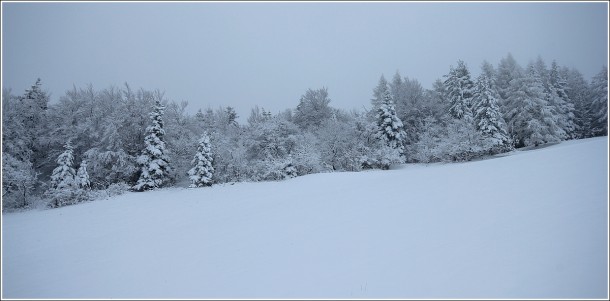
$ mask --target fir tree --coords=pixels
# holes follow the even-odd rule
[[[544,89],[542,81],[533,65],[530,65],[525,75],[511,81],[511,92],[507,101],[507,120],[509,131],[516,147],[520,147],[534,145],[534,146],[550,142],[559,142],[562,135],[562,130],[558,127],[553,113],[553,109],[545,99]]]
[[[499,95],[492,84],[492,80],[484,72],[478,79],[473,97],[474,113],[474,120],[477,130],[490,140],[492,145],[502,148],[508,147],[510,143],[505,127],[506,125],[500,111],[498,104]]]
[[[447,93],[447,97],[449,101],[449,112],[454,118],[459,119],[465,118],[468,119],[472,117],[471,102],[474,85],[470,77],[470,74],[464,62],[459,60],[456,68],[451,67],[450,71],[444,83]]]
[[[371,100],[372,105],[373,109],[372,111],[375,112],[384,101],[385,93],[389,92],[388,83],[384,76],[385,75],[381,75],[377,86],[374,88],[373,93],[373,97]]]
[[[238,125],[237,120],[238,116],[234,108],[229,106],[227,107],[225,112],[227,117],[227,124],[229,125],[236,126]]]
[[[199,141],[197,151],[192,162],[195,166],[188,171],[188,174],[191,181],[190,188],[208,186],[212,185],[212,180],[214,169],[212,165],[213,159],[213,154],[211,150],[210,140],[208,135],[206,131]]]
[[[84,189],[90,189],[90,181],[89,176],[87,170],[87,161],[83,160],[76,174],[75,181],[75,183],[79,188]]]
[[[568,98],[574,106],[574,111],[575,133],[573,136],[578,139],[590,137],[591,119],[589,108],[590,100],[589,96],[590,92],[589,85],[580,72],[574,68],[563,67],[560,71],[562,77],[566,79],[566,93]]]
[[[51,187],[45,193],[45,195],[49,201],[49,206],[54,207],[58,207],[86,200],[88,196],[83,190],[79,188],[75,180],[76,173],[73,167],[73,148],[69,140],[64,147],[65,149],[63,153],[58,156],[57,162],[58,166],[53,171],[51,177]]]
[[[390,147],[399,151],[401,155],[404,155],[404,140],[406,136],[403,128],[403,124],[396,114],[395,107],[389,91],[386,89],[383,95],[383,101],[379,106],[377,110],[376,123],[378,130],[378,136]]]
[[[42,84],[39,77],[36,82],[31,88],[26,90],[24,95],[19,97],[20,107],[20,118],[24,127],[24,131],[22,139],[32,154],[30,162],[35,166],[39,166],[43,164],[47,164],[52,165],[52,161],[50,162],[49,150],[43,142],[49,133],[48,110],[48,103],[50,98],[48,94],[42,90]]]
[[[51,177],[51,188],[60,189],[72,188],[74,185],[74,178],[76,173],[73,167],[73,148],[69,140],[64,146],[65,149],[63,153],[59,155],[56,161],[58,165],[53,171]]]
[[[141,174],[138,183],[132,188],[137,191],[143,191],[157,188],[162,186],[169,180],[168,176],[171,169],[169,165],[169,159],[166,153],[164,138],[165,133],[163,119],[162,119],[165,107],[157,99],[152,112],[149,115],[152,121],[152,125],[147,128],[147,135],[145,138],[145,147],[140,156],[138,157],[137,162],[140,166]]]
[[[607,135],[608,119],[608,74],[607,67],[604,66],[602,70],[595,76],[593,78],[591,82],[591,106],[590,110],[591,120],[591,132],[592,136],[603,136]]]
[[[502,102],[506,102],[510,95],[513,88],[511,86],[511,81],[523,77],[523,72],[521,67],[516,61],[510,53],[504,58],[502,58],[498,66],[496,74],[496,81],[495,83],[499,94],[502,100]]]
[[[563,76],[558,69],[557,63],[553,60],[549,74],[547,94],[547,99],[549,103],[553,108],[553,112],[558,126],[563,132],[561,139],[571,139],[576,137],[576,126],[574,113],[575,109],[573,104],[570,100],[566,91],[567,87],[566,79]]]

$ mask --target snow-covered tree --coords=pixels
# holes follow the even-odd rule
[[[318,140],[317,148],[320,153],[320,158],[321,164],[329,170],[334,171],[356,171],[360,170],[361,166],[360,158],[361,154],[361,142],[358,138],[355,130],[351,124],[347,122],[343,122],[336,119],[327,120],[323,125],[316,133]]]
[[[391,83],[389,84],[392,98],[394,102],[397,114],[399,118],[403,123],[406,135],[405,142],[405,147],[417,141],[419,134],[422,130],[421,126],[422,126],[426,109],[425,107],[428,103],[427,101],[423,101],[425,96],[424,90],[423,88],[417,79],[411,79],[407,77],[401,78],[399,73],[397,71]]]
[[[211,150],[211,145],[209,136],[206,131],[201,138],[198,143],[197,153],[196,153],[192,162],[195,166],[187,172],[191,181],[190,188],[208,186],[212,185],[212,180],[214,169],[212,165],[213,159],[213,154]]]
[[[572,103],[574,107],[574,112],[575,132],[574,137],[578,139],[590,137],[591,117],[589,109],[590,105],[590,90],[589,85],[582,74],[574,68],[561,67],[560,72],[566,80],[566,93],[569,99]]]
[[[468,161],[488,153],[493,147],[490,143],[489,139],[485,139],[482,133],[478,131],[473,123],[464,119],[455,119],[446,113],[440,120],[432,117],[425,118],[425,128],[421,135],[421,139],[413,146],[416,150],[413,158],[415,162],[425,162],[423,163],[444,161],[445,162]]]
[[[227,107],[226,108],[226,113],[227,121],[228,125],[236,126],[238,125],[237,120],[238,116],[234,108],[230,106],[229,106]]]
[[[3,153],[2,158],[2,198],[3,210],[21,207],[25,207],[29,205],[29,200],[35,185],[37,182],[37,174],[29,161],[22,161],[16,158],[9,153]]]
[[[49,201],[48,205],[52,207],[58,207],[75,203],[86,200],[90,197],[85,190],[80,188],[76,180],[76,172],[73,167],[73,148],[69,140],[64,147],[65,149],[63,153],[58,156],[57,161],[58,166],[53,171],[51,178],[51,187],[45,192],[45,196]]]
[[[398,117],[396,113],[394,104],[390,94],[389,90],[385,90],[383,97],[383,101],[379,106],[377,110],[376,123],[378,130],[378,136],[390,147],[398,150],[400,154],[404,154],[404,141],[406,135],[403,128],[403,123]]]
[[[87,161],[83,160],[80,165],[75,177],[75,183],[79,188],[84,189],[90,189],[90,182],[89,175],[87,171]]]
[[[531,63],[528,67],[526,74],[511,81],[511,90],[507,102],[507,110],[506,121],[508,125],[509,133],[514,142],[516,147],[520,147],[534,145],[538,145],[550,142],[557,142],[561,139],[563,132],[557,125],[556,117],[553,113],[553,107],[549,104],[545,98],[543,83],[534,66]]]
[[[566,139],[572,139],[576,137],[576,125],[574,112],[575,108],[567,93],[567,82],[564,76],[560,72],[556,61],[553,61],[549,72],[548,89],[548,98],[550,105],[554,107],[554,111],[558,125],[565,134],[563,138]]]
[[[304,95],[302,96],[294,114],[294,123],[302,129],[309,130],[316,130],[325,121],[331,118],[332,114],[332,109],[329,105],[331,100],[328,96],[328,91],[326,87],[314,90],[308,89]]]
[[[370,112],[376,112],[378,108],[383,102],[384,101],[385,93],[390,91],[389,90],[388,83],[384,76],[385,75],[381,75],[378,84],[373,90],[373,98],[371,99],[372,107],[372,111]]]
[[[508,148],[510,143],[506,129],[506,125],[499,108],[498,103],[499,96],[492,83],[492,79],[490,78],[484,72],[478,77],[473,97],[474,120],[477,130],[483,134],[498,151]]]
[[[445,75],[446,79],[444,83],[449,103],[449,112],[451,116],[457,119],[467,118],[468,119],[472,118],[472,112],[471,103],[474,84],[471,79],[470,74],[466,65],[462,60],[459,60],[456,68],[451,67],[449,74]]]
[[[53,171],[51,177],[51,187],[58,189],[72,188],[75,184],[75,178],[76,172],[73,166],[74,157],[73,156],[73,148],[69,140],[64,146],[64,153],[60,154],[56,161],[58,165]]]
[[[503,104],[507,100],[512,90],[511,85],[511,81],[522,77],[523,70],[510,53],[506,57],[501,59],[496,72],[496,85]]]
[[[593,136],[604,136],[608,134],[608,73],[607,68],[605,65],[598,74],[594,76],[591,82],[591,106],[590,110],[591,120],[591,132]]]
[[[489,79],[490,79],[493,87],[497,90],[497,84],[496,82],[497,72],[493,66],[492,64],[485,60],[484,60],[482,64],[481,65],[481,75],[483,75]]]
[[[163,116],[165,107],[157,99],[153,108],[153,112],[149,115],[152,121],[152,125],[147,128],[147,135],[144,140],[145,142],[145,147],[140,156],[138,157],[137,162],[140,166],[141,173],[139,179],[133,189],[139,191],[154,189],[162,186],[169,181],[168,175],[171,170],[169,163],[169,158],[166,153],[166,148],[164,138],[165,134]]]
[[[20,134],[19,140],[25,143],[31,155],[29,161],[36,167],[44,166],[49,168],[44,172],[47,176],[54,163],[48,145],[48,139],[50,135],[48,115],[48,103],[50,98],[48,93],[43,91],[40,77],[31,88],[26,90],[24,95],[18,97],[18,105],[16,117],[23,126],[23,130]],[[61,144],[66,141],[62,139]],[[19,156],[15,152],[13,155]]]

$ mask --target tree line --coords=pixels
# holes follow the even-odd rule
[[[2,97],[2,188],[3,210],[29,207],[36,203],[56,207],[118,194],[128,190],[141,191],[171,186],[203,187],[217,183],[278,180],[314,173],[334,171],[358,171],[366,169],[388,169],[391,164],[466,161],[519,148],[576,139],[607,135],[607,70],[606,66],[588,82],[577,69],[559,66],[554,60],[549,67],[540,56],[522,68],[509,53],[496,66],[484,61],[478,78],[473,78],[467,65],[461,60],[429,89],[424,89],[418,81],[396,73],[390,82],[382,75],[372,94],[371,106],[365,109],[348,111],[332,107],[327,88],[307,89],[295,107],[275,114],[257,106],[252,108],[246,124],[240,124],[234,107],[207,108],[191,115],[186,112],[187,102],[168,101],[162,91],[134,90],[128,85],[97,90],[91,85],[81,88],[73,87],[53,105],[39,78],[23,95],[14,95],[5,88]]]

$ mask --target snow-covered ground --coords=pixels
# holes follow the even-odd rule
[[[2,281],[4,298],[608,298],[608,141],[605,137],[563,143],[535,150],[519,151],[498,158],[457,164],[406,165],[394,170],[310,175],[280,182],[242,183],[194,189],[175,188],[141,193],[129,193],[110,199],[57,209],[3,214]]]

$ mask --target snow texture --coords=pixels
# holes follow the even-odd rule
[[[608,298],[608,211],[607,136],[566,142],[542,148],[512,152],[491,159],[465,163],[401,165],[393,170],[314,174],[279,182],[243,183],[220,185],[200,189],[170,188],[140,193],[130,192],[114,198],[55,209],[3,214],[3,241],[3,298],[517,298]]]

